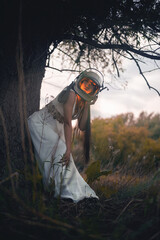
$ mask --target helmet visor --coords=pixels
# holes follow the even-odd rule
[[[95,94],[99,91],[99,87],[92,79],[85,77],[84,78],[83,77],[79,83],[79,86],[81,90],[82,90],[86,93],[92,96],[95,95],[97,95]]]

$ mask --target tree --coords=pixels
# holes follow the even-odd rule
[[[13,169],[24,167],[24,163],[28,158],[26,155],[26,140],[27,124],[26,120],[28,116],[39,108],[40,91],[41,83],[45,72],[46,60],[49,67],[49,59],[52,52],[58,47],[61,49],[65,48],[65,54],[74,54],[75,58],[75,62],[78,66],[85,57],[89,63],[100,58],[104,63],[104,68],[108,64],[106,61],[107,55],[104,49],[109,50],[112,57],[112,63],[119,76],[119,57],[126,58],[134,61],[145,79],[149,87],[151,88],[141,69],[140,64],[142,60],[137,57],[151,58],[159,69],[157,61],[160,60],[158,36],[160,29],[159,6],[159,1],[155,0],[148,1],[146,0],[137,1],[127,0],[102,0],[84,1],[64,0],[28,1],[18,0],[12,1],[2,0],[0,10],[0,23],[1,27],[0,50],[0,65],[0,87],[1,91],[0,96],[0,139],[1,179],[6,173],[5,167],[6,163],[4,159],[8,158],[8,167],[10,161]],[[54,47],[50,51],[50,45]],[[11,173],[13,170],[9,168]]]

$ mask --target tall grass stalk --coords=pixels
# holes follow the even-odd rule
[[[12,175],[12,170],[10,158],[10,153],[9,144],[7,130],[4,117],[1,107],[0,108],[0,115],[2,123],[4,134],[4,139],[6,147],[6,156],[7,154],[6,159],[9,172],[10,177],[9,175],[11,181],[12,191],[15,196],[16,192],[15,194],[15,188],[13,178],[11,177]]]
[[[27,179],[27,157],[25,143],[25,138],[24,127],[26,127],[27,134],[29,143],[29,148],[32,166],[33,176],[33,201],[35,201],[36,195],[36,179],[35,168],[33,164],[34,160],[34,158],[31,140],[28,127],[27,118],[27,110],[26,105],[27,107],[26,95],[25,84],[23,66],[23,57],[22,38],[22,1],[20,1],[19,18],[19,22],[18,39],[17,46],[16,59],[18,76],[19,84],[19,106],[20,122],[20,126],[22,145],[23,153],[25,164],[25,170],[24,168],[25,175],[25,179]]]

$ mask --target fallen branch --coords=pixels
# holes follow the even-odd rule
[[[0,184],[2,184],[7,181],[14,177],[16,177],[16,186],[17,188],[18,179],[19,175],[18,172],[15,172],[13,173],[8,177],[0,181]]]

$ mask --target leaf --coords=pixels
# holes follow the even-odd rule
[[[104,175],[106,176],[112,172],[113,171],[100,171],[100,161],[98,160],[96,161],[89,165],[89,166],[86,170],[85,172],[87,176],[87,181],[88,183],[92,183],[93,181],[98,180],[98,179],[100,176],[104,176]]]

